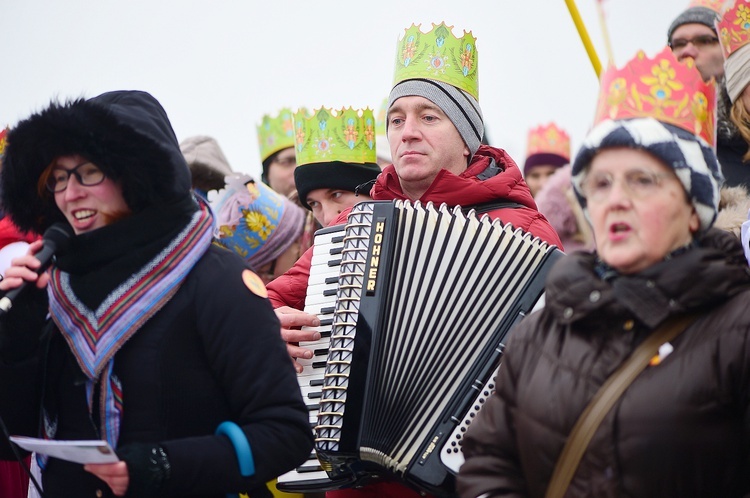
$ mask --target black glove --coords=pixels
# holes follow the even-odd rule
[[[166,453],[162,447],[152,443],[132,443],[119,448],[116,452],[119,458],[127,463],[129,478],[129,484],[125,497],[140,498],[150,498],[160,496],[163,486],[170,476],[171,467]]]

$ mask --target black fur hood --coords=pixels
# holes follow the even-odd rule
[[[114,91],[87,100],[79,99],[61,104],[52,102],[49,107],[21,121],[9,132],[0,177],[0,196],[4,210],[21,230],[41,233],[54,222],[64,220],[62,213],[57,209],[52,195],[44,191],[40,194],[37,184],[41,174],[54,158],[62,155],[79,154],[99,166],[110,178],[122,182],[125,200],[135,214],[150,206],[174,201],[190,195],[190,173],[166,113],[157,100],[148,93],[137,91]]]

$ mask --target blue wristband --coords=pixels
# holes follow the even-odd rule
[[[215,433],[217,435],[224,435],[228,437],[234,448],[238,461],[240,473],[243,477],[248,477],[255,474],[255,470],[254,461],[249,443],[244,433],[238,425],[230,421],[225,421],[219,425]]]

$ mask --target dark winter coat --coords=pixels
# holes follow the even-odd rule
[[[497,391],[488,400],[469,429],[462,449],[467,459],[459,474],[459,489],[462,497],[491,496],[544,496],[554,465],[578,416],[604,381],[658,325],[671,315],[700,310],[701,316],[671,343],[675,350],[655,366],[650,366],[633,382],[598,428],[581,462],[566,496],[702,497],[709,496],[743,496],[750,492],[750,272],[736,236],[712,228],[696,247],[634,275],[599,278],[596,256],[577,252],[560,260],[549,275],[546,290],[546,308],[522,321],[511,333],[497,381]]]
[[[725,185],[729,187],[742,186],[750,189],[750,163],[743,160],[744,156],[748,150],[748,145],[738,131],[731,135],[718,134],[716,153],[720,164],[722,173],[725,179]]]

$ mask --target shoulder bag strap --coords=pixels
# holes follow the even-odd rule
[[[576,471],[580,461],[594,434],[604,418],[624,392],[649,363],[661,345],[674,339],[698,317],[695,313],[672,318],[658,328],[644,340],[628,358],[603,384],[579,417],[568,438],[561,454],[557,461],[545,498],[559,498],[563,497]]]

